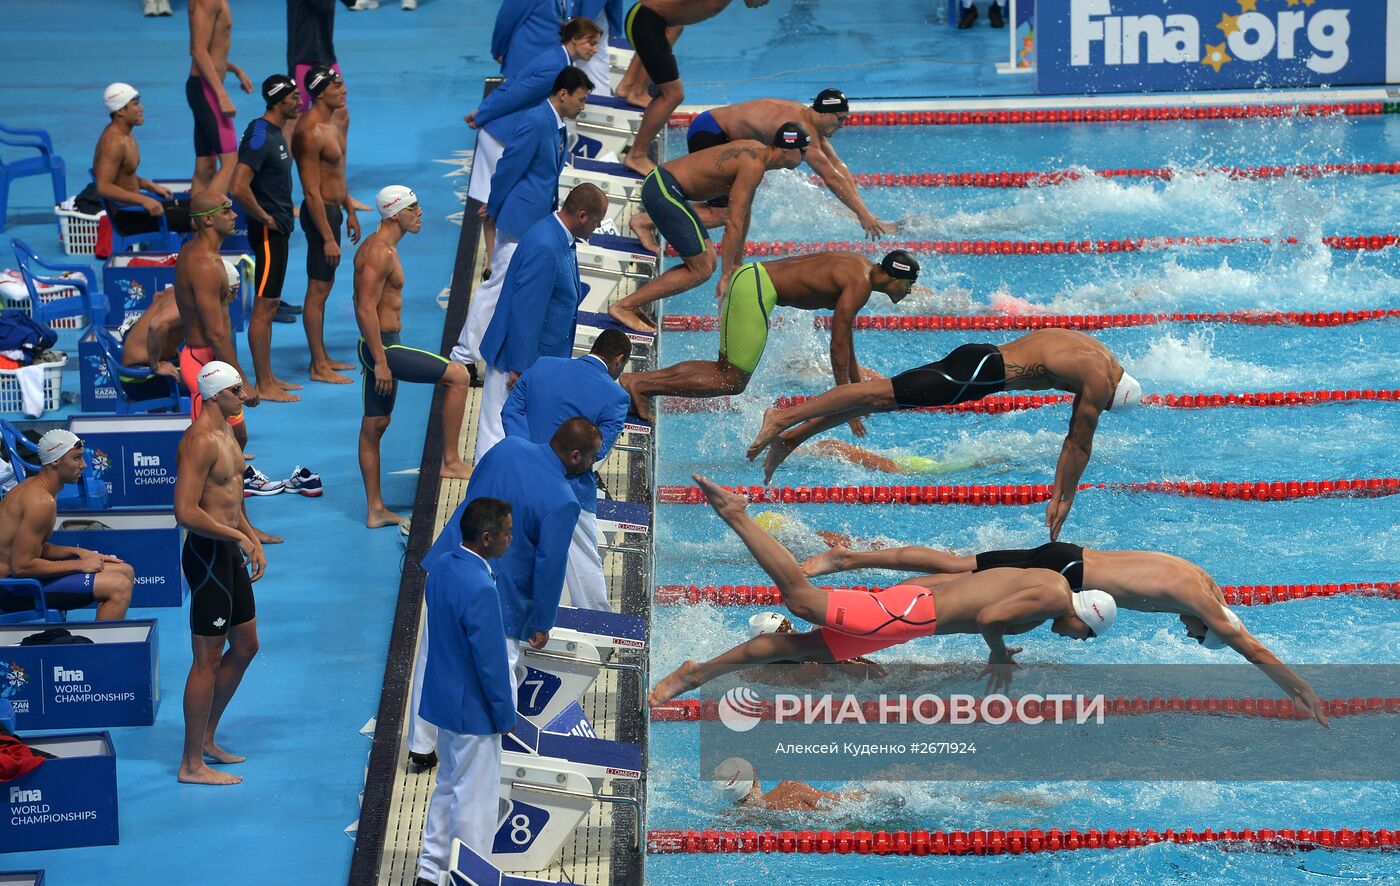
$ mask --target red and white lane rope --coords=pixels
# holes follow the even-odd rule
[[[847,117],[845,126],[904,126],[1119,122],[1329,116],[1373,116],[1395,111],[1393,102],[1343,102],[1339,103],[1263,104],[1198,107],[1145,107],[1014,110],[926,111],[902,112],[855,112]],[[669,119],[672,128],[687,128],[696,114],[676,114]]]
[[[1239,180],[1265,180],[1289,177],[1318,178],[1334,176],[1389,175],[1400,174],[1400,162],[1360,162],[1356,163],[1282,165],[1239,167],[1213,167],[1197,170],[1166,167],[1044,171],[986,171],[919,173],[854,173],[854,179],[861,187],[945,187],[1018,188],[1057,185],[1089,179],[1155,179],[1168,181],[1180,178],[1220,175]],[[810,179],[819,184],[824,180],[814,174]]]
[[[854,252],[872,255],[882,255],[895,249],[903,249],[915,254],[982,255],[1030,255],[1130,253],[1188,247],[1210,247],[1244,245],[1305,245],[1315,241],[1304,241],[1295,237],[1213,236],[1160,236],[1110,239],[1021,241],[1001,240],[845,241],[750,241],[745,244],[745,255],[750,257],[783,256],[823,252]],[[1352,251],[1374,251],[1396,246],[1396,234],[1326,236],[1317,241],[1335,250]],[[674,248],[668,245],[665,255],[676,256]]]
[[[855,329],[889,331],[1024,330],[1051,328],[1085,330],[1138,327],[1177,322],[1234,324],[1263,326],[1292,325],[1315,327],[1333,327],[1400,317],[1400,309],[1360,309],[1362,310],[1293,312],[1240,310],[1227,312],[1183,312],[1076,315],[1044,314],[992,315],[861,315],[856,318]],[[673,332],[710,332],[719,330],[720,318],[715,315],[666,315],[661,322],[661,330]],[[814,328],[831,329],[832,317],[828,313],[812,316]],[[769,322],[781,323],[786,319],[780,316]]]
[[[726,490],[746,496],[750,503],[888,505],[1025,505],[1048,501],[1053,487],[1044,484],[986,484],[949,486],[931,485],[790,486],[725,486]],[[1400,494],[1400,477],[1354,479],[1267,481],[1158,481],[1078,485],[1078,490],[1104,489],[1115,492],[1152,493],[1226,500],[1278,501],[1319,497],[1376,497]],[[707,501],[697,486],[661,485],[657,487],[657,502],[665,504],[701,504]]]
[[[1346,583],[1221,586],[1224,597],[1230,605],[1257,606],[1294,600],[1340,596],[1373,597],[1400,600],[1400,582],[1350,582]],[[724,606],[735,605],[782,606],[783,598],[777,587],[772,585],[659,585],[654,588],[653,603],[660,605],[685,605],[708,604]],[[854,590],[880,591],[884,586],[843,585]],[[821,586],[829,590],[836,586]]]
[[[779,831],[649,830],[648,847],[652,854],[726,853],[731,854],[781,853],[921,856],[1021,854],[1077,850],[1127,849],[1162,843],[1191,844],[1217,843],[1227,848],[1250,848],[1264,851],[1363,850],[1394,850],[1400,847],[1400,831],[1363,829],[1166,829],[1049,829],[952,831]]]

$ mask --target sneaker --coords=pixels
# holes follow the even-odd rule
[[[964,8],[958,23],[958,29],[970,29],[979,17],[976,5],[972,5]]]
[[[279,323],[295,323],[297,317],[296,313],[285,310],[280,304],[274,315],[273,321]]]
[[[999,3],[993,3],[989,8],[988,19],[992,28],[1005,28],[1005,23],[1001,6]]]
[[[158,15],[157,0],[145,0],[143,14],[148,17],[153,17]]]
[[[307,468],[298,465],[294,470],[290,478],[282,483],[287,492],[299,494],[310,497],[320,497],[323,493],[323,485],[319,474],[314,472]]]
[[[157,0],[157,14],[161,16],[170,16],[174,14],[170,4],[169,0]]]
[[[279,300],[279,310],[284,310],[292,314],[298,315],[303,313],[303,306],[301,305],[289,303],[285,300]]]
[[[417,9],[417,0],[402,0],[401,6],[404,11],[412,11]]]
[[[285,483],[279,480],[272,480],[259,470],[251,465],[245,467],[244,478],[244,496],[265,496],[278,494],[284,491]]]

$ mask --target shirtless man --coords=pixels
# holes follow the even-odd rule
[[[768,144],[784,121],[802,122],[815,137],[805,160],[842,203],[853,212],[867,237],[875,239],[895,231],[897,226],[880,220],[869,211],[860,197],[854,178],[831,144],[830,137],[843,126],[849,114],[849,104],[842,90],[828,88],[819,93],[810,107],[796,101],[781,99],[757,99],[733,105],[714,108],[696,115],[688,128],[687,145],[691,153],[738,139],[752,139]]]
[[[136,401],[169,395],[169,389],[163,378],[182,379],[177,363],[180,347],[185,339],[185,327],[176,303],[173,285],[157,293],[143,313],[126,330],[122,338],[121,362],[124,367],[147,367],[154,375],[148,378],[130,378],[123,376],[119,381],[127,395]],[[235,298],[241,282],[241,275],[236,265],[227,259],[222,259],[228,287],[222,306],[226,309]]]
[[[934,587],[963,576],[994,568],[1048,569],[1065,576],[1073,591],[1092,587],[1112,596],[1120,608],[1137,611],[1177,613],[1189,637],[1209,649],[1231,648],[1260,669],[1323,726],[1329,725],[1314,689],[1249,632],[1226,603],[1220,587],[1203,568],[1171,554],[1146,551],[1100,551],[1062,542],[1053,542],[1033,549],[998,551],[962,556],[931,548],[915,546],[856,552],[840,546],[804,561],[800,569],[809,577],[860,569],[891,569],[930,573],[924,577],[907,579],[902,583]]]
[[[376,199],[382,224],[362,243],[354,258],[354,307],[360,334],[358,353],[362,368],[363,415],[359,439],[359,461],[367,497],[367,526],[371,528],[400,524],[404,518],[385,507],[380,487],[380,442],[390,422],[399,381],[445,385],[442,418],[444,436],[440,477],[467,480],[472,471],[457,452],[470,378],[464,366],[427,351],[408,347],[400,343],[405,276],[397,247],[406,233],[418,233],[422,225],[422,211],[413,190],[402,186],[389,186],[380,191]]]
[[[229,363],[211,361],[202,367],[191,392],[206,404],[182,437],[178,451],[174,506],[176,519],[188,531],[180,563],[189,588],[193,659],[184,694],[185,735],[178,780],[185,783],[220,785],[237,784],[243,779],[208,767],[205,757],[222,764],[240,763],[246,758],[226,752],[215,741],[219,721],[258,649],[255,603],[251,583],[262,578],[267,564],[263,549],[246,516],[242,481],[245,465],[241,450],[229,429],[229,421],[243,410],[246,393],[243,375]]]
[[[14,487],[0,503],[0,578],[34,578],[42,584],[48,609],[68,611],[98,603],[96,620],[123,620],[129,607],[134,579],[134,569],[121,559],[82,548],[56,545],[49,542],[56,523],[56,497],[65,485],[80,480],[85,463],[82,441],[70,431],[56,428],[45,433],[38,442],[39,471]],[[0,590],[0,613],[31,609],[27,600]]]
[[[655,324],[638,312],[643,305],[699,286],[714,274],[716,262],[704,224],[689,201],[729,197],[722,251],[721,277],[716,298],[722,302],[732,273],[741,263],[750,221],[753,195],[768,170],[792,169],[801,163],[811,139],[805,127],[796,122],[782,125],[770,145],[746,139],[680,157],[650,171],[641,188],[641,204],[646,213],[635,215],[628,223],[650,250],[658,246],[647,227],[652,224],[681,255],[684,264],[671,268],[608,308],[609,315],[632,330],[655,331]]]
[[[238,149],[238,138],[233,124],[236,108],[222,83],[228,71],[235,74],[245,94],[253,91],[252,83],[241,68],[229,60],[232,24],[229,0],[190,0],[188,10],[191,64],[190,73],[186,83],[186,97],[194,117],[194,146],[196,159],[191,191],[212,190],[225,193],[229,187]]]
[[[92,169],[96,190],[101,198],[112,203],[109,219],[120,234],[129,235],[160,230],[161,216],[165,216],[170,231],[190,231],[189,203],[172,199],[170,190],[136,174],[140,159],[140,150],[133,133],[134,128],[144,124],[144,111],[138,91],[127,83],[111,83],[105,90],[103,99],[110,118],[95,147]],[[140,206],[147,215],[131,211],[117,211],[123,206]],[[143,190],[156,194],[159,200],[146,195]]]
[[[895,305],[908,295],[920,269],[917,260],[905,250],[894,250],[878,264],[854,253],[820,253],[741,265],[732,276],[721,311],[719,354],[715,361],[686,361],[658,371],[625,374],[618,382],[630,392],[637,414],[649,421],[654,420],[647,399],[654,395],[705,397],[736,394],[744,391],[765,350],[771,315],[776,305],[833,312],[830,358],[835,384],[839,386],[862,381],[853,343],[854,320],[875,291],[885,293]],[[864,436],[864,426],[858,420],[852,423],[853,434]]]
[[[750,460],[771,446],[764,464],[765,484],[790,453],[809,438],[839,424],[871,414],[911,408],[949,406],[1005,391],[1058,389],[1075,395],[1069,429],[1057,463],[1054,487],[1045,515],[1051,541],[1055,541],[1069,512],[1083,472],[1090,459],[1093,438],[1101,412],[1115,408],[1121,411],[1141,404],[1142,386],[1124,370],[1110,350],[1096,339],[1074,330],[1045,329],[1034,331],[1005,345],[964,344],[940,360],[887,379],[842,386],[787,409],[770,408],[764,412],[762,428],[746,454]]]
[[[307,241],[307,290],[304,305],[303,322],[310,352],[310,378],[315,381],[348,385],[352,380],[336,371],[354,368],[351,364],[333,360],[327,356],[323,336],[325,305],[331,290],[341,255],[340,242],[342,215],[352,243],[359,243],[360,227],[346,184],[346,136],[333,119],[334,111],[345,107],[345,88],[339,73],[330,68],[318,66],[310,69],[305,76],[304,88],[313,100],[312,106],[302,117],[293,135],[293,152],[304,194],[299,221]]]
[[[627,13],[625,19],[625,34],[658,92],[656,99],[647,104],[633,144],[624,157],[624,164],[640,175],[648,175],[656,165],[647,156],[652,142],[684,99],[684,89],[667,30],[704,21],[718,14],[730,4],[731,0],[640,0]],[[766,5],[769,0],[744,0],[746,7],[755,8]]]
[[[820,627],[807,632],[761,634],[702,664],[689,659],[655,686],[648,695],[650,705],[658,705],[724,674],[776,661],[837,663],[929,635],[980,634],[989,648],[988,691],[1004,691],[1010,684],[1016,648],[1007,649],[1003,636],[1025,633],[1050,620],[1053,633],[1080,640],[1104,634],[1117,616],[1113,598],[1104,592],[1088,590],[1072,593],[1064,577],[1045,569],[992,569],[929,588],[906,584],[893,586],[879,593],[842,589],[827,591],[811,585],[790,552],[746,515],[746,498],[729,492],[701,475],[692,475],[718,515],[732,528],[776,585],[788,609],[799,618]]]

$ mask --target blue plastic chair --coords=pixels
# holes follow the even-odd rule
[[[54,153],[51,138],[46,131],[38,129],[18,129],[0,124],[0,145],[38,150],[38,155],[7,163],[0,157],[0,232],[5,231],[9,191],[11,182],[21,178],[47,174],[51,176],[56,204],[62,203],[66,196],[66,184],[65,165],[63,159]]]
[[[66,485],[56,498],[58,511],[97,511],[106,509],[108,497],[106,482],[97,476],[91,464],[84,468],[83,474],[77,483]],[[9,460],[15,476],[22,481],[40,470],[37,445],[27,437],[11,422],[0,418],[0,438],[9,454]]]
[[[164,214],[158,217],[159,229],[155,231],[125,235],[118,231],[115,221],[118,214],[124,213],[133,214],[138,218],[145,219],[150,217],[144,208],[138,205],[122,204],[106,198],[100,198],[111,223],[111,255],[135,251],[134,246],[146,246],[150,251],[167,252],[178,252],[183,240],[182,235],[169,231],[168,220]],[[162,198],[153,192],[142,190],[144,195],[158,201]],[[90,167],[89,172],[90,178],[95,182],[95,175]]]
[[[93,325],[93,334],[102,352],[105,365],[117,392],[114,412],[125,415],[165,411],[180,413],[189,411],[188,401],[181,396],[179,384],[174,378],[163,377],[168,384],[169,394],[164,397],[135,401],[128,396],[121,383],[121,377],[144,380],[155,377],[156,373],[147,367],[131,367],[122,365],[120,343],[103,326]]]
[[[38,322],[51,326],[55,319],[77,316],[85,318],[89,325],[99,325],[105,321],[109,308],[107,296],[98,285],[94,274],[88,265],[50,263],[43,260],[24,242],[18,239],[12,239],[12,245],[30,298],[31,316]],[[45,303],[40,300],[37,284],[72,286],[79,290],[79,295],[66,297]],[[78,277],[61,277],[64,272],[76,273]]]
[[[66,621],[66,613],[48,608],[42,586],[35,578],[0,578],[0,595],[14,596],[31,600],[29,609],[10,612],[0,612],[0,624],[18,624],[32,622],[40,622],[53,623]]]

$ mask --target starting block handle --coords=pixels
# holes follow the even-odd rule
[[[512,781],[511,790],[516,790],[586,800],[595,800],[600,802],[630,806],[633,810],[634,824],[634,846],[637,852],[642,852],[642,830],[640,826],[640,801],[636,798],[612,794],[586,793],[528,783]]]

